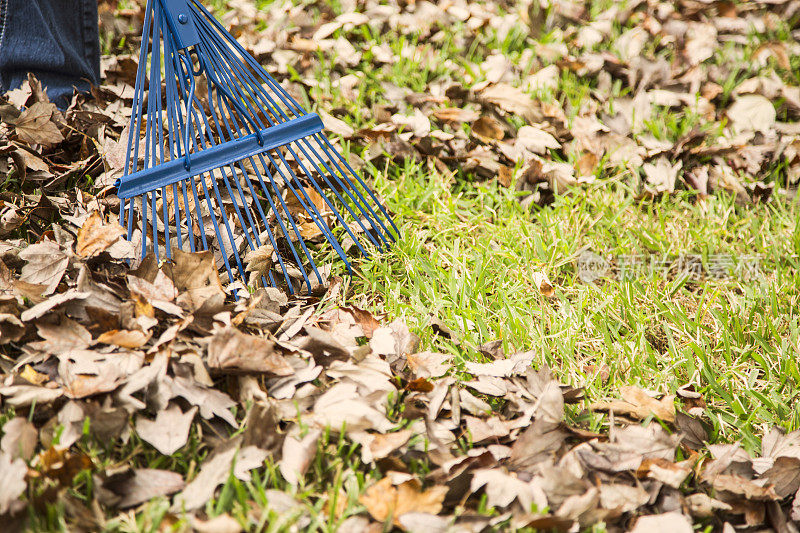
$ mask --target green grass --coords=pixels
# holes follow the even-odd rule
[[[716,442],[743,439],[747,449],[758,449],[763,428],[776,424],[788,430],[800,428],[800,410],[796,407],[798,375],[798,252],[800,241],[798,204],[781,201],[753,208],[737,207],[731,197],[715,195],[698,204],[690,195],[641,202],[622,184],[605,181],[579,193],[558,197],[552,206],[532,211],[521,208],[513,192],[493,184],[449,183],[444,177],[408,163],[394,180],[380,182],[389,206],[396,214],[403,238],[394,249],[359,265],[351,287],[354,300],[376,311],[407,320],[422,338],[423,348],[452,353],[462,360],[480,358],[477,346],[500,337],[507,350],[536,350],[539,362],[549,364],[562,379],[586,387],[590,400],[614,394],[620,385],[634,384],[670,393],[686,383],[694,383],[706,399]],[[723,257],[757,256],[761,271],[752,279],[694,280],[673,272],[658,272],[629,280],[612,276],[587,285],[577,277],[576,259],[587,248],[610,259],[639,254],[658,259],[684,254],[700,256],[707,263]],[[547,298],[539,293],[531,273],[544,270],[555,285],[555,297]],[[429,326],[432,314],[457,333],[460,343],[436,335]],[[608,367],[610,375],[606,382],[586,367]],[[605,423],[598,417],[591,424]]]

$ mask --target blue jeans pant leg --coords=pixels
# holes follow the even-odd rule
[[[18,87],[27,77],[28,72],[34,73],[44,86],[51,100],[62,108],[68,105],[74,88],[85,92],[91,84],[98,84],[100,78],[97,0],[0,0],[0,93]]]

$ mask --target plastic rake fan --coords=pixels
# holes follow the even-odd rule
[[[370,244],[382,250],[400,234],[380,201],[325,136],[319,115],[306,112],[242,47],[201,4],[190,0],[148,0],[145,16],[124,173],[117,183],[120,205],[120,223],[127,228],[128,241],[140,234],[143,257],[151,246],[157,259],[173,257],[173,247],[184,251],[213,250],[218,264],[223,263],[230,281],[277,286],[285,283],[291,293],[301,281],[311,290],[311,277],[323,282],[311,253],[320,251],[315,243],[328,244],[351,269],[342,245],[348,235],[365,257]]]

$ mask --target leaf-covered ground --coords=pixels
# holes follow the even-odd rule
[[[301,103],[321,114],[337,145],[373,184],[400,226],[402,238],[390,251],[355,260],[352,277],[333,261],[327,282],[298,297],[264,287],[239,300],[211,253],[180,254],[160,264],[123,239],[113,181],[122,173],[143,11],[137,2],[101,2],[104,84],[60,112],[49,102],[35,79],[0,99],[0,399],[0,519],[3,529],[139,531],[550,531],[797,531],[800,509],[798,262],[800,243],[796,190],[800,172],[799,2],[376,2],[219,2],[212,6],[220,20]]]

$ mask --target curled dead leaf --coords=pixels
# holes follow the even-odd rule
[[[76,253],[82,257],[93,257],[98,255],[113,245],[125,232],[124,228],[116,223],[106,224],[102,216],[98,211],[93,211],[78,232],[76,244]]]

